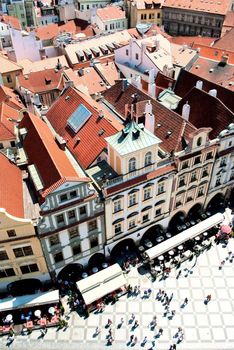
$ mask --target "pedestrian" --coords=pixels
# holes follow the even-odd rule
[[[134,338],[134,337],[133,333],[130,337],[130,343],[132,343]]]
[[[138,285],[138,289],[137,294],[139,295],[141,293],[140,286],[141,285]]]
[[[124,322],[124,318],[121,318],[120,321],[121,326]]]
[[[176,350],[176,344],[173,344],[172,347],[173,350]]]
[[[101,331],[99,327],[97,326],[95,330],[95,334],[97,334],[98,335]]]
[[[108,333],[110,334],[107,336],[111,337],[112,335],[112,329],[110,327]]]
[[[109,326],[113,325],[112,324],[112,322],[109,318],[107,324]]]
[[[109,337],[108,340],[108,345],[112,345],[113,341],[114,341],[113,337]]]
[[[144,346],[147,342],[147,336],[145,336],[142,342],[142,343]]]
[[[159,328],[159,331],[158,331],[161,336],[163,333],[163,329],[161,328]]]
[[[133,342],[134,346],[135,344],[136,346],[138,339],[135,335]]]
[[[135,285],[133,293],[136,295],[137,295],[138,287],[136,286]]]
[[[135,316],[132,312],[131,318],[134,322]]]
[[[184,305],[187,305],[188,301],[188,300],[187,296],[184,300]]]
[[[211,299],[211,294],[207,295],[207,301],[209,302]]]
[[[175,315],[176,311],[174,310],[172,310],[171,313],[172,317]]]
[[[138,321],[136,320],[134,324],[134,328],[137,328],[139,325]]]

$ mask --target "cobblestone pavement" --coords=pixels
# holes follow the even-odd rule
[[[92,314],[86,319],[81,318],[74,312],[70,314],[68,330],[64,331],[56,331],[56,329],[49,329],[43,340],[38,338],[40,331],[34,331],[28,336],[17,336],[10,348],[28,350],[67,349],[103,349],[107,348],[118,349],[150,349],[165,350],[169,349],[170,345],[176,342],[177,338],[173,338],[179,326],[184,330],[184,341],[177,345],[177,349],[186,350],[225,350],[234,349],[234,263],[226,259],[229,251],[234,252],[234,241],[233,238],[225,248],[220,245],[215,245],[208,251],[200,255],[194,268],[192,268],[194,261],[183,263],[181,267],[182,273],[177,280],[178,270],[172,270],[169,278],[162,281],[156,281],[152,283],[146,275],[140,276],[134,267],[127,276],[128,281],[132,286],[141,285],[141,296],[131,297],[124,296],[114,305],[108,305],[102,314]],[[163,316],[164,308],[161,302],[154,300],[159,288],[164,289],[169,296],[173,293],[170,309],[176,310],[176,314],[171,320]],[[105,326],[109,317],[113,322],[112,326],[114,341],[112,346],[106,346],[106,338],[108,331]],[[139,326],[133,332],[129,321],[133,312],[139,322]],[[134,346],[127,344],[131,334],[138,337],[138,343]],[[149,325],[154,315],[156,315],[158,324],[154,331],[150,329]],[[147,299],[142,299],[144,289],[152,288],[152,295]],[[0,350],[6,348],[6,336],[0,339]],[[213,295],[211,300],[206,306],[203,301],[208,294]],[[159,338],[154,338],[159,328],[163,328],[163,335]],[[94,336],[96,326],[101,327],[101,332],[98,336]],[[180,307],[185,297],[189,299],[188,303],[184,308]],[[122,316],[125,322],[120,328],[116,328]],[[144,347],[140,344],[146,335],[148,340]],[[226,260],[223,269],[219,269],[221,260]],[[156,341],[153,348],[152,341]]]

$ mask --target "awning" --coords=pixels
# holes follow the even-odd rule
[[[180,245],[188,240],[193,238],[213,227],[216,225],[221,223],[224,219],[224,215],[220,213],[218,213],[214,215],[192,227],[171,238],[145,251],[146,254],[148,255],[149,259],[155,259],[155,258]]]
[[[81,293],[83,298],[86,305],[90,305],[95,301],[124,286],[127,282],[125,278],[122,270],[118,263],[111,266],[103,270],[84,279],[77,282],[76,284]]]
[[[58,303],[59,301],[59,290],[56,290],[48,292],[34,294],[32,295],[28,295],[17,297],[1,299],[0,302],[0,311],[6,311],[23,308],[28,307],[32,307],[47,304]]]

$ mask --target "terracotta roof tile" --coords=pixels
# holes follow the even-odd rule
[[[23,104],[20,100],[19,96],[15,94],[13,90],[5,86],[1,85],[0,86],[0,103],[4,102],[6,103],[10,106],[18,110],[20,110],[23,108],[25,108]]]
[[[0,55],[0,73],[6,73],[15,71],[19,71],[22,70],[22,67],[16,63],[8,59],[9,58],[1,54]]]
[[[195,11],[212,13],[217,14],[221,14],[225,15],[230,8],[230,0],[210,0],[206,1],[202,0],[195,0],[191,1],[185,0],[164,0],[163,8],[164,7],[170,7],[179,9]]]
[[[0,153],[0,208],[4,208],[8,213],[16,217],[24,218],[23,192],[22,175],[20,169],[13,163],[9,161],[9,160],[4,154]]]
[[[195,46],[193,45],[203,45],[210,46],[215,40],[215,38],[198,36],[179,36],[175,37],[170,37],[169,40],[170,42],[181,45],[187,45],[192,48]]]
[[[62,90],[62,86],[59,85],[61,85],[62,77],[63,70],[48,69],[40,71],[36,72],[32,72],[26,76],[19,76],[18,79],[19,85],[30,91],[34,93],[49,91],[57,89]]]
[[[115,84],[115,81],[119,79],[119,75],[117,67],[113,61],[107,60],[107,62],[105,63],[97,63],[95,64],[95,68],[97,71],[107,82],[111,86]]]
[[[209,81],[200,77],[200,76],[193,74],[192,73],[182,69],[178,78],[174,89],[176,94],[177,95],[183,98],[196,84],[197,80],[202,80],[203,84],[203,90],[207,92],[212,89],[216,89],[217,91],[217,97],[232,111],[234,111],[234,102],[233,93],[232,91],[227,89],[222,86]]]
[[[223,23],[222,31],[225,27],[227,28],[231,28],[230,29],[234,27],[234,12],[232,11],[228,11],[230,12],[227,12],[225,19]]]
[[[0,22],[10,25],[13,28],[19,30],[21,30],[21,24],[18,18],[11,16],[5,15],[7,14],[4,14],[0,15]]]
[[[116,6],[107,6],[104,8],[98,8],[97,11],[97,15],[103,22],[113,20],[123,19],[126,18],[125,13],[122,9]]]
[[[112,135],[122,129],[122,125],[115,120],[110,113],[104,111],[102,107],[90,97],[86,96],[80,92],[73,88],[68,88],[64,94],[52,105],[47,114],[47,118],[57,133],[67,141],[67,146],[76,158],[80,165],[85,169],[89,167],[107,146],[105,138]],[[67,121],[72,114],[78,107],[82,103],[92,114],[86,122],[76,134],[67,126]],[[100,109],[105,113],[103,118],[98,117]]]
[[[76,178],[78,182],[79,178],[74,168],[64,152],[64,151],[59,148],[48,126],[38,117],[29,113],[25,113],[24,117],[18,127],[27,129],[27,133],[23,143],[23,146],[26,152],[28,158],[29,164],[34,164],[36,167],[42,180],[44,187],[44,191],[49,189],[62,179]]]
[[[135,93],[139,97],[137,98],[138,104],[142,102],[142,104],[139,110],[139,117],[143,114],[144,110],[144,104],[150,99],[152,104],[153,113],[155,117],[155,130],[154,134],[163,142],[159,145],[163,150],[170,153],[173,151],[178,151],[182,150],[182,136],[186,139],[190,139],[190,134],[197,130],[191,123],[187,122],[185,128],[183,128],[183,134],[181,134],[182,127],[184,120],[181,116],[165,107],[157,101],[151,98],[143,92],[139,90],[132,85],[129,85],[123,93],[122,89],[122,81],[119,82],[106,91],[104,94],[105,99],[114,107],[117,112],[125,118],[125,105],[129,105],[133,102]],[[172,131],[170,135],[168,135],[168,131]],[[176,150],[175,148],[176,143],[178,148]]]
[[[213,47],[216,48],[223,50],[227,50],[233,52],[234,52],[234,28],[231,29],[231,30],[224,34],[224,36],[219,39],[214,43]]]
[[[3,102],[4,103],[0,103],[0,141],[2,141],[11,140],[16,138],[14,133],[15,123],[12,122],[7,119],[12,118],[18,120],[20,116],[19,113],[19,111],[11,107],[7,104]]]
[[[227,128],[230,123],[234,123],[234,111],[229,110],[218,98],[212,96],[208,93],[195,87],[193,87],[184,97],[179,103],[177,111],[178,113],[182,114],[182,110],[184,103],[188,102],[191,108],[190,110],[189,121],[198,128],[209,127],[213,129],[210,133],[210,136],[212,139],[217,137],[221,131]],[[199,101],[199,103],[196,102]]]

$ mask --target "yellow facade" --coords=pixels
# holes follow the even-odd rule
[[[22,73],[22,69],[20,69],[18,70],[9,72],[1,73],[1,76],[3,83],[4,86],[15,89],[16,85],[16,77]]]
[[[14,217],[7,213],[4,209],[0,209],[0,267],[1,289],[6,287],[11,282],[27,278],[37,278],[41,280],[45,280],[48,274],[47,268],[43,254],[40,242],[36,235],[33,223],[30,219],[23,219]]]
[[[139,9],[135,6],[136,5],[131,3],[129,4],[130,8],[130,27],[136,27],[137,24],[142,23],[150,23],[158,25],[156,26],[161,26],[162,24],[162,9],[160,8],[140,9]]]

